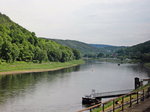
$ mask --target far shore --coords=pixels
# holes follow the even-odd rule
[[[150,63],[145,63],[144,66],[148,69],[150,69]]]
[[[74,65],[65,67],[61,67],[53,69],[39,69],[41,70],[37,69],[33,70],[28,70],[16,71],[4,72],[0,72],[0,75],[6,75],[15,74],[28,73],[32,73],[43,72],[54,71],[63,69],[68,68],[75,66],[78,66],[80,64],[76,64]]]
[[[14,70],[6,71],[2,72],[1,70],[0,75],[13,75],[17,74],[30,73],[44,72],[53,71],[59,70],[72,67],[77,66],[84,63],[84,61],[82,60],[78,61],[78,60],[69,62],[63,63],[56,63],[55,62],[53,67],[53,63],[48,65],[47,63],[48,67],[47,65],[45,68],[42,66],[43,64],[40,65],[41,64],[37,64],[39,65],[37,68],[32,68],[32,67],[29,69],[23,70],[25,69],[19,70]],[[35,65],[36,67],[36,64],[33,64],[28,66],[34,66]],[[59,65],[57,66],[56,65],[56,64]],[[40,67],[41,66],[41,69]],[[54,65],[55,67],[56,66],[55,68]]]

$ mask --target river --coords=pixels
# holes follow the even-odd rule
[[[150,78],[150,72],[140,65],[134,64],[122,64],[119,66],[115,63],[102,62],[98,61],[89,61],[84,64],[79,66],[73,67],[66,69],[50,72],[37,73],[33,73],[13,75],[5,75],[0,76],[0,112],[74,112],[83,108],[82,103],[82,97],[86,94],[90,94],[92,89],[94,89],[98,92],[103,92],[120,90],[127,89],[134,89],[134,77],[145,78]]]

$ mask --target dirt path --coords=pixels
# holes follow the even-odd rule
[[[138,103],[140,104],[133,105],[133,107],[129,108],[125,111],[123,112],[150,112],[150,98],[146,99],[145,100],[145,101]]]

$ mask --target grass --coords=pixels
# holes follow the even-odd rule
[[[112,109],[113,105],[113,102],[111,101],[107,101],[109,102],[106,102],[104,107],[106,111],[107,110]],[[141,91],[142,92],[144,88],[145,93],[146,91],[146,90],[149,86],[150,88],[150,83],[148,83],[148,84],[141,87],[133,91],[134,92]],[[126,95],[124,97],[124,102],[129,102],[130,100],[130,96]],[[92,111],[93,112],[101,112],[102,111],[102,107],[98,108],[97,108]],[[120,97],[117,98],[113,101],[121,102],[122,100],[122,98]],[[137,94],[133,94],[132,96],[131,94],[132,99],[136,99],[137,98]],[[119,108],[114,111],[116,112],[120,112],[121,110],[121,108]],[[130,104],[128,104],[123,107],[126,108],[130,106]],[[120,106],[123,104],[115,104],[115,108],[116,106]],[[139,97],[141,97],[143,96],[139,94]],[[131,104],[134,104],[136,103],[136,101],[133,103]]]
[[[149,69],[150,69],[150,63],[145,63],[144,66]]]
[[[37,71],[35,70],[39,71],[42,70],[40,71],[49,70],[53,70],[65,68],[81,64],[85,63],[84,62],[83,60],[72,60],[74,61],[64,62],[66,63],[54,62],[47,62],[39,64],[39,63],[26,62],[20,61],[22,62],[7,63],[1,63],[0,66],[0,74],[2,74],[8,72],[21,71],[19,72],[23,71],[21,72],[26,71],[33,71],[31,70]]]

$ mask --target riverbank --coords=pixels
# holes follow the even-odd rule
[[[134,61],[129,59],[121,60],[117,58],[83,58],[86,60],[96,60],[104,62],[117,63],[137,63],[135,62]]]
[[[127,108],[129,107],[125,106],[125,112],[148,112],[150,111],[146,111],[144,110],[150,110],[149,107],[150,109],[150,107],[149,103],[147,104],[141,104],[144,102],[139,102],[139,104],[136,104],[139,106],[140,110],[143,110],[141,111],[132,111],[132,108]],[[140,87],[139,88],[132,91],[133,92],[137,92],[135,93],[140,92],[138,93],[143,92],[144,89],[145,92],[145,94],[150,86],[150,83],[149,83],[145,85]],[[110,101],[106,101],[105,106],[105,108],[103,109],[107,110],[111,109],[113,107],[113,103],[112,102],[113,100],[109,100]],[[130,96],[128,92],[128,95],[123,95],[124,97],[124,105],[125,103],[125,102],[129,102]],[[142,96],[143,94],[140,96],[140,94],[137,96],[137,94],[133,94],[132,96],[131,94],[132,100],[135,99],[136,101],[137,97],[142,97],[144,96]],[[122,97],[119,97],[115,99],[114,97],[114,100],[114,101],[121,102],[122,102]],[[102,108],[98,108],[96,109],[95,109],[91,112],[101,112],[102,110]],[[116,112],[120,112],[122,108],[122,106],[120,109],[120,107],[116,109]],[[146,102],[149,102],[150,102],[150,99],[146,100]],[[119,103],[117,104],[116,102],[115,106],[119,105]],[[133,110],[138,110],[135,108],[133,108]],[[145,96],[145,99],[149,97]],[[133,101],[132,104],[135,104]],[[137,105],[132,106],[134,107]],[[144,105],[146,106],[141,106]]]
[[[0,75],[16,74],[25,73],[38,72],[53,71],[62,69],[67,68],[74,66],[76,66],[84,63],[84,61],[82,60],[72,60],[74,61],[64,62],[66,63],[54,62],[49,62],[38,64],[40,63],[24,62],[20,62],[8,63],[4,63],[0,64]]]
[[[91,60],[98,60],[104,62],[117,63],[121,63],[119,64],[126,63],[133,63],[134,64],[144,63],[143,66],[144,64],[144,67],[150,70],[150,62],[145,63],[141,61],[139,60],[131,59],[133,60],[129,59],[121,60],[117,58],[98,58],[92,59],[91,57]]]
[[[150,63],[145,63],[144,66],[149,69],[150,69]]]
[[[125,112],[150,112],[150,98],[147,99],[141,103],[139,104],[141,105],[137,104],[136,104],[124,111]]]

